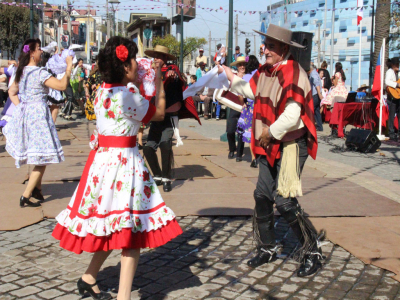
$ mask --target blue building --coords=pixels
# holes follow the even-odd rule
[[[333,70],[336,62],[341,62],[346,75],[346,86],[348,90],[355,90],[362,84],[369,84],[370,51],[371,41],[372,4],[372,0],[364,0],[363,18],[361,26],[362,34],[361,40],[362,48],[361,62],[359,62],[360,26],[357,26],[357,0],[307,0],[289,4],[285,1],[278,2],[272,5],[272,13],[267,12],[260,14],[261,27],[261,31],[265,31],[270,23],[287,28],[293,31],[303,31],[313,33],[312,57],[311,60],[317,67],[318,55],[318,40],[320,40],[320,63],[325,60],[328,64],[328,70],[331,71],[330,59],[331,51],[332,15],[333,1],[335,1],[334,22],[333,59]],[[359,69],[359,63],[361,63],[361,80],[358,79]],[[326,27],[325,24],[325,3],[327,9],[332,9],[326,12]],[[398,53],[390,53],[390,57],[394,56],[398,56]]]

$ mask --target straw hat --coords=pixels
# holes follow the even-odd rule
[[[366,88],[364,89],[368,89],[370,87],[365,84],[363,84],[356,90],[360,90]]]
[[[282,27],[274,25],[275,24],[270,24],[267,29],[267,33],[263,33],[259,31],[255,30],[252,30],[255,32],[266,37],[268,37],[276,40],[280,42],[294,47],[301,48],[305,48],[305,47],[293,41],[292,40],[292,31]]]
[[[243,56],[240,56],[239,58],[238,56],[236,61],[231,63],[230,66],[235,66],[240,63],[247,63],[246,60],[247,59]]]
[[[156,45],[154,49],[152,50],[146,50],[145,53],[147,56],[152,57],[154,58],[156,54],[162,54],[167,56],[168,58],[168,60],[174,60],[178,59],[174,56],[175,55],[169,54],[169,50],[167,47],[159,45]]]

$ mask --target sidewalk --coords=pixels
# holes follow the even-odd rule
[[[294,272],[298,266],[293,260],[287,259],[297,242],[287,224],[278,215],[276,220],[277,238],[285,243],[283,255],[273,263],[252,271],[245,263],[253,254],[254,247],[251,235],[251,215],[254,204],[253,193],[259,170],[250,169],[250,155],[247,149],[243,163],[227,159],[228,150],[227,143],[218,142],[225,129],[225,120],[202,120],[203,126],[189,119],[179,122],[184,145],[174,149],[176,165],[173,191],[162,196],[176,214],[185,233],[159,249],[143,251],[131,299],[396,299],[400,297],[400,283],[390,278],[396,274],[364,263],[373,263],[387,269],[400,269],[396,262],[400,256],[397,250],[400,219],[400,175],[398,165],[399,145],[383,144],[379,153],[367,155],[337,151],[336,145],[344,141],[328,139],[325,131],[319,138],[319,150],[317,160],[308,159],[303,176],[304,197],[298,199],[316,226],[327,228],[329,241],[323,248],[323,254],[327,257],[325,267],[313,277],[304,279],[296,277]],[[13,224],[21,229],[14,231],[0,231],[0,299],[77,299],[76,282],[86,267],[90,254],[75,255],[61,249],[50,235],[56,223],[51,219],[66,206],[79,180],[89,151],[88,140],[94,125],[83,119],[74,122],[58,121],[59,133],[67,160],[58,166],[51,166],[46,172],[44,188],[46,201],[42,209],[21,209],[15,204],[23,188],[22,182],[28,174],[29,168],[17,170],[4,149],[4,141],[0,141],[0,163],[2,170],[0,177],[0,206],[6,215],[0,222],[2,229]],[[115,251],[105,265],[99,278],[102,287],[113,292],[118,288],[119,251]],[[383,257],[393,257],[395,261],[380,259]],[[358,259],[345,250],[355,253]],[[359,230],[367,230],[367,235]],[[389,247],[379,247],[383,243]]]

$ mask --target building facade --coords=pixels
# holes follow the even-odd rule
[[[341,62],[346,75],[346,86],[348,90],[355,90],[362,84],[369,85],[371,50],[371,28],[373,8],[373,0],[364,0],[363,19],[360,27],[357,24],[357,0],[306,0],[288,4],[285,0],[272,5],[272,13],[260,13],[261,31],[265,32],[270,23],[287,28],[293,31],[301,31],[313,33],[312,53],[311,60],[317,66],[318,60],[321,64],[324,60],[328,63],[328,69],[331,73],[331,65],[334,69],[335,62]],[[332,15],[333,1],[335,1],[335,9],[333,13],[334,25],[332,29]],[[398,56],[398,53],[391,52],[389,57]],[[361,44],[361,63],[359,60],[359,56],[360,42]],[[359,80],[359,64],[361,64],[361,77]],[[331,52],[333,52],[333,57],[332,66],[330,59]],[[333,29],[333,44],[331,44],[332,31]],[[360,38],[360,28],[361,26],[361,39]],[[262,43],[261,36],[259,42]]]

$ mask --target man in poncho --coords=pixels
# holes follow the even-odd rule
[[[274,260],[281,247],[276,243],[274,231],[274,202],[281,216],[286,220],[300,241],[302,245],[293,255],[301,264],[297,274],[302,277],[314,274],[321,266],[320,260],[322,256],[317,232],[305,216],[295,196],[302,196],[300,177],[303,167],[308,155],[315,159],[317,151],[317,138],[314,117],[314,108],[311,88],[307,74],[290,53],[290,46],[302,48],[302,46],[291,41],[292,31],[270,24],[266,34],[257,32],[266,37],[264,44],[265,48],[266,63],[255,73],[249,83],[232,74],[229,68],[224,67],[228,78],[231,82],[231,90],[246,98],[255,99],[254,109],[251,145],[254,153],[260,155],[259,166],[259,176],[256,189],[254,193],[255,202],[254,220],[253,224],[255,237],[257,242],[257,253],[255,257],[248,261],[248,265],[254,268]],[[222,67],[218,72],[223,72]]]

